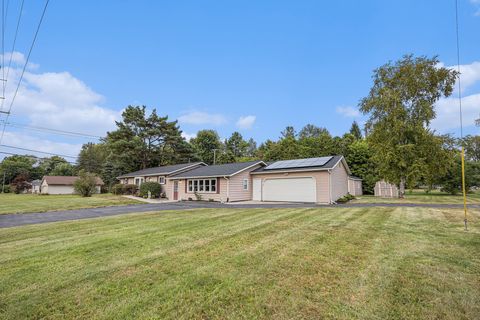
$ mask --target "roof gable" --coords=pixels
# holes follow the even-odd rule
[[[44,176],[42,180],[42,185],[44,181],[45,182],[49,185],[73,185],[75,181],[80,177],[76,176]],[[102,179],[98,177],[96,177],[96,185],[102,185],[104,184]]]

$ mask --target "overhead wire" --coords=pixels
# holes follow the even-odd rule
[[[27,125],[16,123],[10,122],[6,122],[6,126],[19,128],[23,128],[29,130],[49,133],[67,136],[80,137],[99,140],[103,137],[84,133],[70,131],[55,129],[44,127]],[[0,120],[0,125],[4,124],[5,120]]]
[[[46,160],[51,160],[51,158],[45,157],[40,157],[32,155],[24,154],[13,153],[4,151],[0,151],[0,154],[5,154],[11,156],[21,156],[35,159]],[[74,165],[77,164],[74,162],[70,162],[72,161],[64,160],[67,162]]]
[[[66,155],[61,154],[53,153],[37,150],[26,148],[13,146],[5,145],[0,145],[2,147],[14,149],[25,151],[38,153],[50,155],[54,156],[58,156],[63,157],[72,158],[76,159],[77,157],[76,156]]]
[[[35,32],[34,37],[27,55],[26,60],[24,65],[17,85],[14,94],[12,98],[7,113],[6,111],[6,116],[5,121],[3,125],[3,128],[0,134],[0,144],[1,144],[4,136],[6,125],[7,122],[11,113],[12,107],[16,98],[20,86],[27,66],[34,46],[39,33],[40,28],[44,19],[47,8],[50,0],[46,0],[40,19]]]

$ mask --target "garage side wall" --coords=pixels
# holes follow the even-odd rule
[[[315,178],[316,184],[316,193],[317,197],[316,202],[319,203],[330,203],[329,191],[329,175],[327,171],[308,171],[304,172],[297,172],[283,173],[261,174],[256,174],[252,175],[252,179],[262,179],[262,187],[266,179],[285,178],[292,178],[297,177],[302,178],[307,177],[311,177]]]
[[[344,165],[341,161],[331,172],[332,201],[335,201],[340,198],[344,196],[348,193],[348,174]]]
[[[245,201],[252,200],[252,178],[250,172],[260,167],[260,165],[258,165],[235,175],[230,178],[229,187],[229,201]],[[248,189],[246,190],[243,189],[243,182],[246,178],[248,182]]]

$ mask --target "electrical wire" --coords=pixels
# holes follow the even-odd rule
[[[63,157],[72,158],[76,159],[77,157],[76,156],[66,155],[59,154],[42,151],[36,150],[20,147],[11,146],[7,145],[0,145],[2,147],[16,149],[24,151],[34,152],[39,153],[46,154],[54,156],[58,156]]]
[[[5,131],[6,126],[6,122],[8,122],[9,117],[11,113],[11,110],[15,100],[25,72],[29,60],[39,32],[41,26],[44,19],[47,8],[50,0],[46,0],[38,25],[35,32],[33,40],[26,58],[25,64],[24,65],[14,94],[8,109],[2,131],[0,135],[0,145],[2,142]]]
[[[91,139],[98,139],[96,140],[102,139],[102,137],[94,135],[84,133],[54,129],[45,127],[33,126],[16,123],[11,122],[7,122],[5,126],[20,128],[28,129],[29,130],[43,132],[61,135],[68,136],[79,137],[83,137]],[[4,120],[0,120],[0,125],[4,124],[5,122]]]
[[[21,156],[30,158],[34,159],[45,160],[51,160],[51,158],[45,157],[38,157],[33,155],[21,154],[14,153],[2,151],[0,151],[0,154],[5,154],[11,156]],[[75,164],[77,163],[69,161],[65,160],[67,162],[73,165],[77,165]]]

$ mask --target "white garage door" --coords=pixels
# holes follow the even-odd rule
[[[268,179],[264,180],[263,191],[263,201],[280,201],[303,202],[316,202],[316,190],[315,179],[310,177],[304,178],[290,178]]]

